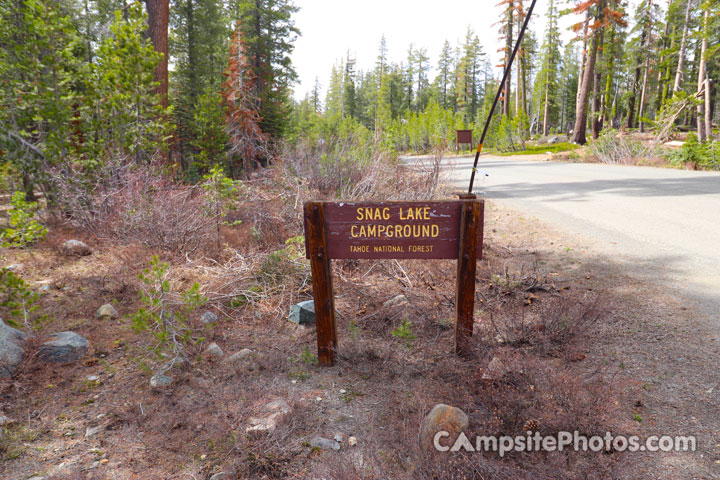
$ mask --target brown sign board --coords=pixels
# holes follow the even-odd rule
[[[306,243],[306,253],[311,265],[313,292],[317,330],[318,357],[320,365],[333,366],[338,345],[331,264],[330,259],[457,259],[455,350],[458,354],[465,355],[471,350],[470,340],[473,331],[476,261],[482,256],[484,203],[472,194],[462,195],[460,201],[434,202],[397,202],[365,203],[343,202],[335,203],[309,202],[304,205],[304,220]]]
[[[472,146],[472,130],[457,130],[456,132],[457,136],[457,140],[456,143],[459,144],[471,144]]]
[[[445,202],[399,202],[365,203],[344,202],[324,204],[324,220],[327,243],[327,251],[329,259],[457,259],[460,240],[460,220],[463,201],[447,201]],[[478,245],[482,245],[482,227],[478,232]],[[309,246],[306,243],[306,254],[309,259]],[[481,249],[477,257],[481,257]]]

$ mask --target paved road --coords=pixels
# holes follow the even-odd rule
[[[536,217],[562,231],[578,235],[598,252],[635,263],[650,276],[660,276],[673,285],[711,301],[705,307],[720,306],[720,173],[595,164],[528,161],[511,157],[493,157],[483,156],[478,169],[487,174],[476,177],[475,193]],[[467,190],[473,158],[448,159],[446,166],[450,183]]]

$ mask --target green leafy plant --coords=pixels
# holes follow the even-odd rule
[[[400,326],[395,330],[392,331],[391,334],[394,338],[404,340],[407,348],[412,348],[412,342],[417,339],[417,336],[412,333],[411,329],[412,323],[407,320],[408,319],[403,319]]]
[[[188,359],[185,349],[185,345],[201,343],[204,339],[193,335],[193,331],[188,321],[189,314],[207,302],[207,298],[202,295],[198,284],[194,283],[189,290],[178,293],[174,292],[169,277],[169,265],[165,262],[161,262],[158,257],[154,256],[146,269],[138,275],[142,283],[141,300],[147,306],[139,309],[132,317],[133,326],[136,331],[151,331],[156,343],[150,350],[161,359],[168,350],[174,360],[179,358]]]
[[[27,328],[38,328],[47,319],[47,315],[34,315],[40,306],[37,303],[41,295],[37,292],[31,290],[25,281],[13,272],[5,268],[0,271],[0,293],[3,297],[0,301],[0,306],[7,307],[11,316],[7,320],[9,324],[16,327],[23,326]]]
[[[319,362],[318,361],[317,355],[313,354],[308,348],[309,347],[305,347],[299,358],[302,362],[307,364],[310,365],[315,365]]]
[[[220,225],[228,223],[224,220],[233,206],[233,201],[238,193],[238,189],[234,181],[227,177],[224,172],[222,167],[218,165],[214,165],[208,174],[203,177],[205,181],[202,186],[206,192],[207,200],[207,206],[209,213],[216,219],[216,230],[218,242],[220,238]]]
[[[3,247],[9,247],[22,248],[35,243],[43,238],[48,232],[46,228],[38,222],[35,218],[38,208],[37,202],[26,202],[24,193],[20,191],[16,191],[12,196],[11,201],[12,206],[9,211],[10,220],[9,225],[0,235]]]

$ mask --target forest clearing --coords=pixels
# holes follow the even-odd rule
[[[306,2],[287,0],[0,0],[0,478],[9,480],[140,479],[720,479],[717,294],[715,286],[714,220],[720,153],[718,138],[720,3],[713,0],[551,0],[540,2],[503,0],[490,8],[493,31],[468,26],[455,45],[445,40],[436,61],[415,37],[400,61],[384,34],[369,66],[351,51],[327,64],[327,85],[317,78],[304,96],[294,48],[301,37],[322,34],[318,25],[296,23]],[[606,248],[617,239],[596,234],[589,217],[622,218],[617,235],[629,248]],[[599,440],[599,447],[556,448],[564,434]],[[318,265],[324,262],[330,278],[321,280],[331,299],[319,300]],[[479,448],[491,439],[511,442],[516,449]],[[355,219],[342,217],[346,205],[357,206]],[[642,449],[633,452],[626,439],[641,441]],[[340,224],[346,240],[328,226]],[[422,237],[424,244],[401,243]]]

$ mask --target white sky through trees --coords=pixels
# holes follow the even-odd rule
[[[497,0],[453,0],[431,1],[405,0],[296,0],[295,4],[301,9],[295,16],[296,25],[302,33],[296,42],[292,60],[299,77],[294,96],[299,100],[311,91],[317,75],[323,90],[323,101],[333,64],[346,57],[348,50],[356,60],[356,69],[366,71],[374,67],[382,34],[386,35],[389,61],[393,63],[405,62],[409,46],[412,42],[415,48],[426,48],[432,68],[430,79],[434,78],[438,58],[445,39],[449,40],[453,48],[464,39],[469,24],[475,31],[491,65],[501,64],[502,53],[496,51],[501,46],[498,40],[498,23],[503,7],[497,7]],[[537,35],[540,45],[546,22],[547,0],[538,0],[530,27]],[[569,25],[577,21],[575,16],[571,15],[561,19],[560,24],[564,42],[574,35],[566,30]],[[495,74],[501,75],[499,67]],[[526,9],[531,5],[527,0]]]

